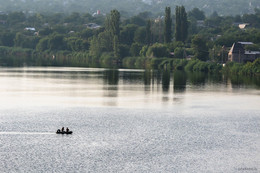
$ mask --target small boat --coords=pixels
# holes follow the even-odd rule
[[[56,134],[72,134],[74,132],[70,131],[61,131],[57,130]]]

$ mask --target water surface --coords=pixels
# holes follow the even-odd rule
[[[237,172],[241,171],[254,172],[260,172],[260,99],[259,80],[254,78],[227,77],[219,75],[212,76],[199,73],[193,74],[181,72],[176,73],[136,70],[118,70],[83,68],[25,67],[27,68],[0,68],[0,172]],[[63,126],[68,127],[73,131],[73,135],[56,135],[55,131]]]

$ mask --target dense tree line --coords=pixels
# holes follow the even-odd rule
[[[165,6],[169,6],[173,9],[175,6],[184,5],[189,11],[194,8],[199,7],[203,8],[207,15],[215,11],[218,11],[220,15],[232,15],[241,14],[252,13],[255,7],[259,7],[260,4],[259,0],[219,0],[215,1],[209,0],[185,0],[187,1],[179,0],[127,0],[122,1],[120,0],[97,0],[99,1],[91,0],[0,0],[0,11],[6,12],[15,11],[24,11],[28,13],[37,12],[49,14],[51,13],[53,14],[57,12],[60,13],[70,13],[76,11],[82,13],[89,11],[92,13],[96,12],[96,10],[100,10],[105,13],[109,13],[112,8],[120,9],[122,16],[128,16],[135,15],[143,11],[152,11],[156,14],[160,14],[165,8]]]
[[[202,10],[195,8],[187,12],[184,6],[177,6],[175,9],[175,14],[171,14],[171,8],[166,6],[164,15],[155,18],[151,12],[144,12],[132,17],[124,18],[118,10],[111,10],[109,14],[92,16],[88,13],[72,13],[68,15],[61,13],[50,15],[37,14],[29,15],[22,12],[14,12],[7,14],[0,14],[0,45],[3,46],[0,51],[1,56],[11,55],[5,52],[3,47],[8,47],[21,50],[21,48],[30,50],[41,57],[52,57],[48,60],[57,63],[55,59],[59,59],[59,66],[63,62],[77,64],[91,65],[100,63],[104,65],[108,64],[116,66],[122,64],[129,67],[129,63],[134,67],[139,67],[141,63],[145,67],[159,67],[162,62],[163,65],[163,58],[176,59],[180,60],[184,58],[189,57],[203,61],[210,61],[216,63],[222,63],[226,61],[228,49],[235,41],[250,41],[256,44],[247,48],[253,50],[260,50],[260,10],[256,9],[254,14],[246,14],[242,16],[219,16],[216,12],[207,18]],[[250,23],[249,28],[241,29],[236,25],[239,23]],[[0,58],[0,63],[4,64],[3,58]],[[13,51],[8,48],[7,51]]]

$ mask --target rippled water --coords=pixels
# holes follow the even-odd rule
[[[163,73],[135,70],[120,70],[69,68],[1,68],[0,74],[0,172],[260,172],[260,90],[257,82],[243,82],[222,76],[214,77],[200,75]],[[73,131],[73,135],[56,135],[54,131],[63,126],[68,127]]]

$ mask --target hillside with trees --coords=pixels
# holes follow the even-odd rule
[[[86,13],[76,13],[66,14],[62,13],[48,14],[29,14],[21,12],[13,12],[0,15],[0,65],[11,66],[34,65],[74,66],[95,67],[113,67],[136,68],[155,68],[155,69],[168,67],[172,69],[187,69],[193,71],[219,71],[223,67],[219,65],[226,62],[228,52],[233,43],[238,41],[251,42],[255,44],[247,47],[248,50],[260,51],[260,10],[256,9],[254,14],[248,14],[232,16],[220,16],[216,13],[207,17],[204,12],[196,8],[188,12],[184,6],[177,6],[174,11],[169,7],[164,8],[162,16],[156,17],[150,12],[143,12],[128,18],[122,17],[122,14],[117,10],[112,10],[106,15],[101,14],[93,15]],[[242,73],[254,74],[260,72],[259,67],[259,60],[246,66]],[[230,71],[237,73],[241,71],[241,66],[234,63],[228,66]],[[249,27],[240,29],[238,23],[248,23]]]
[[[197,0],[185,0],[187,1],[179,0],[123,0],[125,1],[117,0],[0,0],[0,11],[4,12],[23,11],[29,13],[69,13],[76,12],[83,13],[87,12],[92,14],[99,10],[103,13],[109,13],[113,9],[119,9],[122,16],[127,16],[127,17],[135,15],[144,11],[153,11],[154,14],[161,14],[166,5],[173,9],[177,6],[185,6],[188,11],[192,10],[194,8],[198,8],[203,11],[208,15],[212,14],[216,11],[221,15],[240,15],[249,13],[253,13],[255,8],[260,8],[260,1],[258,0]]]

